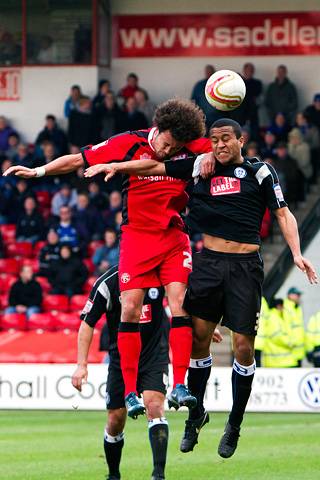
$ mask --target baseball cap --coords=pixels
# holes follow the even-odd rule
[[[320,101],[320,93],[318,93],[314,95],[314,99],[313,100],[314,102],[319,101]]]
[[[293,287],[289,288],[287,295],[288,293],[288,295],[291,294],[302,295],[303,292],[301,291],[296,287]]]

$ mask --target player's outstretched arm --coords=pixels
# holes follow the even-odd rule
[[[292,253],[294,262],[297,267],[306,274],[310,283],[313,284],[318,283],[317,275],[315,269],[310,261],[303,257],[301,253],[300,246],[300,242],[297,224],[296,220],[294,216],[287,207],[283,207],[274,211],[280,228],[283,235]]]
[[[78,350],[77,361],[78,365],[75,371],[72,376],[72,384],[77,390],[82,391],[82,384],[87,381],[88,373],[87,367],[88,359],[88,355],[90,347],[92,341],[93,333],[94,329],[87,324],[86,322],[82,321],[78,333]]]
[[[19,165],[8,168],[2,175],[5,176],[13,175],[28,179],[28,178],[41,177],[47,175],[56,175],[69,173],[76,170],[80,167],[84,166],[84,162],[81,153],[75,154],[66,155],[59,157],[51,162],[45,165],[39,167],[33,168],[29,168]]]
[[[111,178],[118,173],[133,175],[141,175],[145,176],[152,175],[165,175],[165,166],[163,163],[153,160],[145,159],[147,160],[133,160],[124,162],[104,164],[100,164],[94,165],[90,167],[85,171],[84,176],[89,178],[101,173],[105,174],[105,181],[107,181]]]

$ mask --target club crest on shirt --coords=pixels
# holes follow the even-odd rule
[[[147,159],[145,160],[150,159],[152,158],[150,154],[146,153],[142,153],[144,154],[140,155],[140,159],[142,160]]]
[[[148,295],[150,299],[155,300],[159,297],[159,290],[156,288],[150,288],[148,292]]]
[[[129,282],[131,278],[129,274],[127,273],[123,273],[121,276],[121,282],[123,283],[127,283]]]
[[[234,171],[234,175],[238,178],[244,178],[247,174],[246,170],[245,169],[241,167],[237,167]]]

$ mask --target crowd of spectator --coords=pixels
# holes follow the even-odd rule
[[[75,172],[61,177],[50,176],[27,182],[16,177],[0,177],[0,225],[15,224],[15,242],[30,242],[33,246],[45,242],[38,254],[38,269],[32,273],[48,279],[52,293],[62,293],[70,296],[82,292],[85,283],[90,275],[97,276],[118,262],[118,236],[122,219],[121,212],[121,178],[114,177],[107,185],[99,176],[92,181],[85,179],[82,167]],[[204,88],[207,79],[216,71],[212,65],[206,65],[204,78],[197,82],[192,91],[191,98],[205,111],[208,127],[219,117],[228,115],[238,121],[242,126],[245,139],[244,155],[250,157],[255,156],[275,166],[280,178],[289,205],[294,207],[305,200],[310,184],[316,180],[319,171],[320,133],[320,93],[314,95],[313,103],[298,112],[298,95],[294,82],[289,78],[286,65],[278,65],[274,82],[264,86],[262,81],[256,78],[254,64],[246,63],[243,67],[242,76],[246,84],[247,92],[244,102],[238,109],[228,113],[215,110],[205,101]],[[156,106],[150,99],[147,91],[140,87],[137,75],[131,72],[127,77],[127,83],[116,92],[106,78],[99,82],[97,93],[92,99],[84,93],[79,85],[73,85],[65,101],[63,111],[68,123],[67,131],[60,127],[54,115],[48,113],[42,129],[31,144],[25,143],[18,132],[7,121],[5,117],[0,117],[0,159],[2,172],[12,165],[20,164],[29,167],[35,167],[49,162],[58,156],[70,153],[78,153],[83,145],[97,143],[123,131],[150,128]],[[25,287],[37,289],[36,283],[30,284],[30,268],[23,267],[18,281]],[[261,232],[263,238],[267,237],[271,223],[270,212],[266,211]],[[259,109],[264,102],[268,116],[267,126],[259,126]],[[201,237],[195,233],[192,238],[195,251],[201,248]],[[40,307],[41,302],[25,305],[26,309]],[[7,250],[0,241],[0,251],[4,257]],[[21,304],[20,300],[9,308]]]

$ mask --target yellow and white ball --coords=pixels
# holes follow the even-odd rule
[[[215,108],[222,111],[228,111],[233,110],[241,104],[246,94],[246,87],[244,82],[240,75],[233,71],[229,70],[220,70],[211,75],[206,84],[205,89],[206,100]]]

